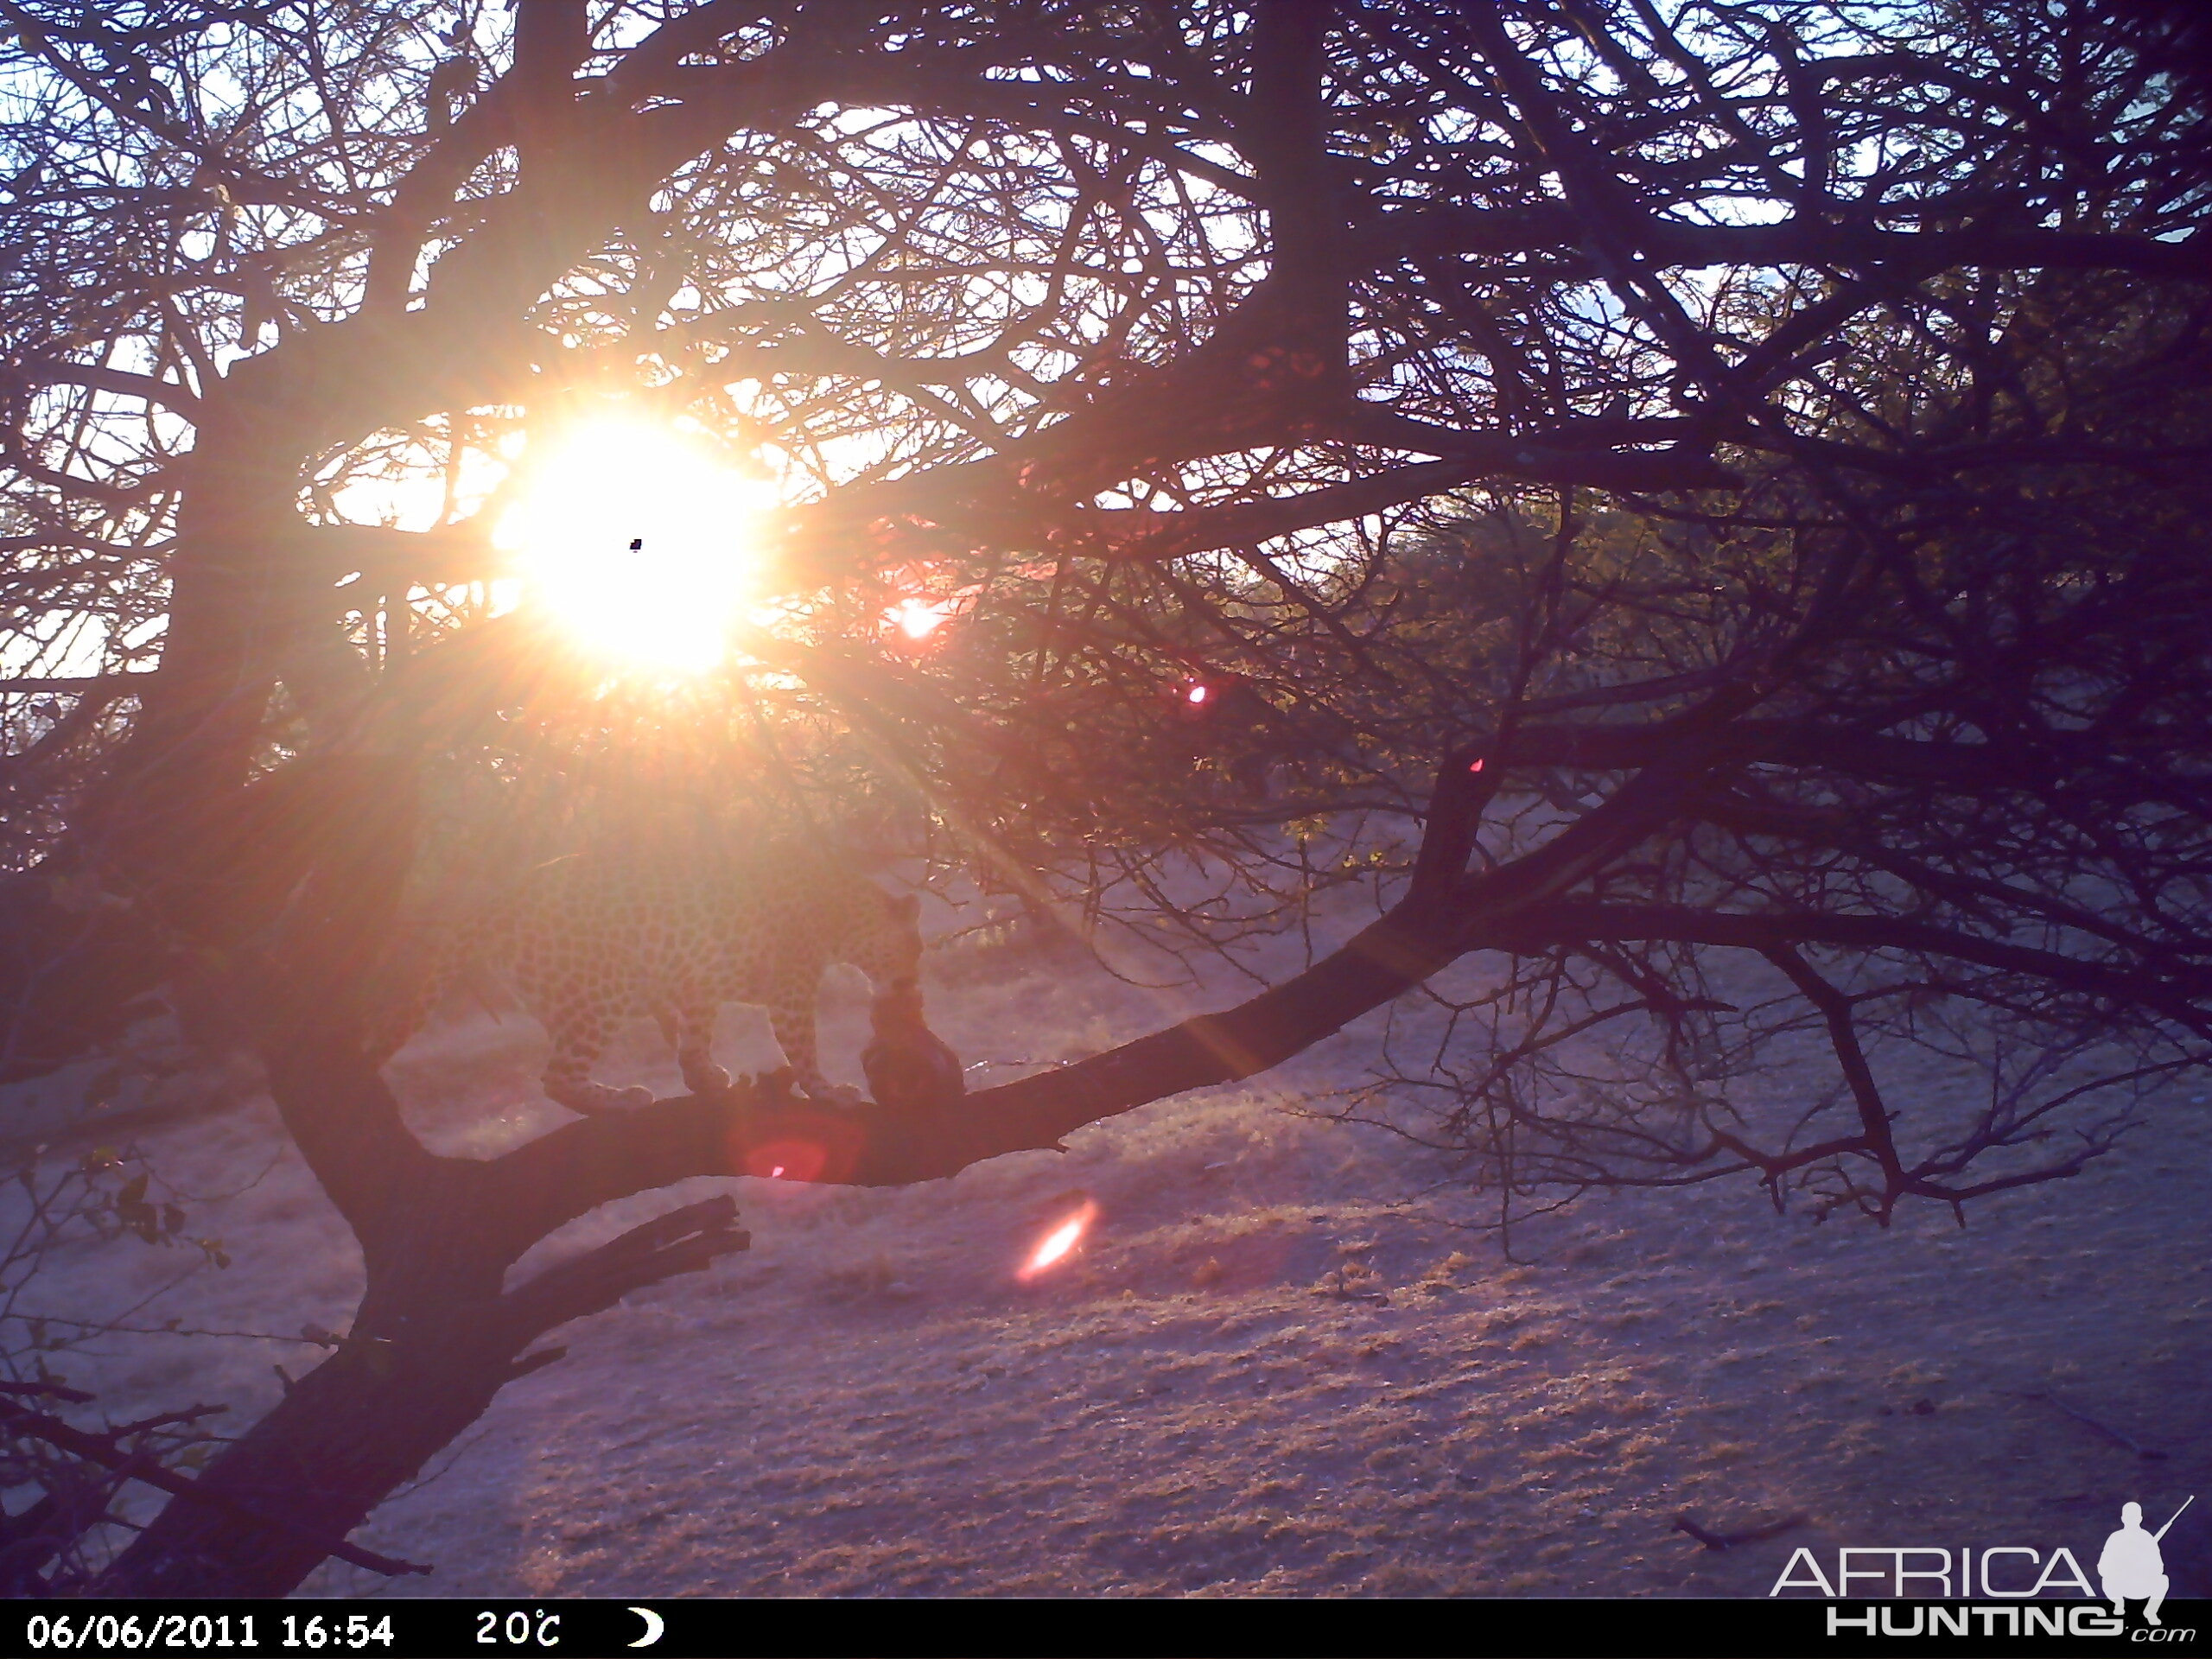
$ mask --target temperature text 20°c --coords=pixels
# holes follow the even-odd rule
[[[532,1614],[516,1610],[503,1616],[488,1609],[477,1614],[476,1642],[482,1645],[499,1644],[509,1648],[529,1647],[551,1648],[559,1645],[560,1615],[539,1611]]]

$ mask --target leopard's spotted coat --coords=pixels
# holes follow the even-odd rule
[[[917,975],[921,948],[914,895],[894,898],[830,857],[786,844],[749,855],[624,856],[608,851],[573,855],[531,870],[512,890],[457,930],[410,1002],[382,1034],[378,1047],[387,1054],[407,1039],[452,984],[486,969],[504,972],[524,1006],[547,1027],[554,1046],[543,1080],[551,1099],[580,1113],[650,1101],[642,1087],[616,1092],[589,1075],[617,1027],[628,1019],[652,1015],[674,1049],[687,1087],[697,1092],[728,1086],[728,1077],[709,1057],[714,1014],[723,1001],[762,1005],[800,1090],[822,1099],[832,1092],[818,1065],[814,1010],[820,977],[830,963],[856,965],[879,987]]]

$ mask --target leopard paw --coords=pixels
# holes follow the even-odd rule
[[[732,1075],[728,1070],[717,1065],[711,1064],[684,1072],[685,1085],[692,1093],[704,1095],[719,1094],[728,1090],[733,1085]]]
[[[615,1103],[622,1109],[634,1110],[653,1104],[656,1098],[651,1089],[643,1085],[630,1085],[619,1091],[615,1096]]]

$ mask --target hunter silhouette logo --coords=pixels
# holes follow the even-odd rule
[[[2154,1535],[2143,1530],[2141,1505],[2132,1501],[2122,1505],[2120,1529],[2109,1535],[2098,1560],[2098,1573],[2104,1595],[2110,1600],[2113,1615],[2124,1617],[2126,1599],[2142,1599],[2145,1603],[2142,1614],[2147,1625],[2161,1625],[2158,1611],[2168,1592],[2169,1580],[2164,1571],[2160,1543],[2168,1530],[2194,1501],[2194,1493]]]
[[[2108,1535],[2096,1560],[2095,1573],[2110,1611],[2094,1605],[2099,1593],[2071,1549],[2063,1545],[2047,1551],[2018,1545],[1957,1548],[1942,1545],[1846,1547],[1838,1550],[1832,1578],[1809,1548],[1796,1549],[1768,1595],[1810,1591],[1828,1600],[1827,1632],[1903,1637],[1941,1635],[2030,1636],[2114,1637],[2124,1632],[2127,1601],[2141,1601],[2143,1624],[2131,1634],[2133,1642],[2189,1642],[2196,1635],[2193,1629],[2165,1629],[2158,1615],[2170,1589],[2160,1542],[2196,1499],[2192,1493],[2155,1533],[2142,1527],[2142,1505],[2130,1500],[2120,1508],[2120,1527]],[[1867,1599],[1859,1610],[1832,1605]]]

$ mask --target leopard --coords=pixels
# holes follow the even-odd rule
[[[916,894],[892,895],[829,852],[783,842],[743,854],[601,849],[571,855],[537,867],[453,931],[412,996],[386,1020],[372,1042],[379,1058],[390,1058],[452,988],[465,984],[488,1003],[485,988],[502,976],[553,1039],[542,1081],[549,1098],[581,1116],[651,1103],[652,1092],[639,1085],[617,1091],[589,1076],[617,1028],[627,1020],[650,1015],[675,1053],[686,1088],[696,1095],[728,1090],[732,1079],[709,1056],[715,1014],[724,1001],[763,1006],[796,1089],[813,1101],[851,1104],[855,1091],[834,1088],[819,1068],[815,1014],[820,977],[832,963],[856,966],[876,988],[917,980],[922,949]]]

